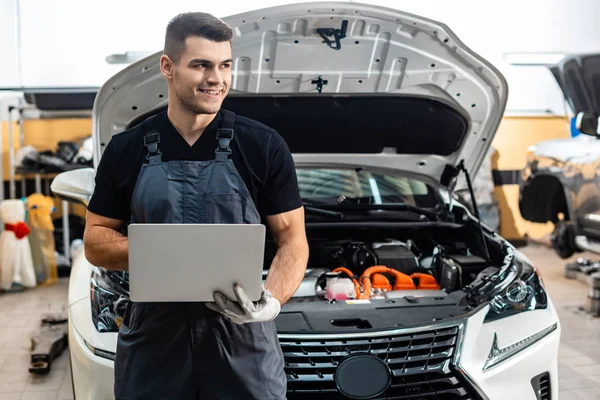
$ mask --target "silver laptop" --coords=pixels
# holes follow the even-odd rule
[[[236,298],[233,289],[234,283],[239,283],[253,301],[260,300],[266,227],[261,224],[131,224],[128,228],[130,299],[135,302],[214,302],[213,293],[218,290],[235,302]]]

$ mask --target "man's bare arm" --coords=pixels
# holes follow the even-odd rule
[[[308,260],[309,252],[305,229],[304,210],[301,206],[301,208],[288,212],[267,217],[267,222],[271,230],[278,249],[271,265],[269,273],[266,280],[265,287],[282,305],[289,300],[299,287],[305,275]]]
[[[128,238],[118,231],[123,226],[124,221],[105,217],[91,212],[88,210],[86,216],[86,224],[84,234],[84,247],[86,259],[93,265],[114,270],[126,270],[128,267]]]

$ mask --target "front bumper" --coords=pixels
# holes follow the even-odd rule
[[[490,323],[483,323],[485,312],[480,312],[467,320],[458,361],[459,369],[478,390],[484,400],[508,399],[531,400],[538,400],[531,380],[548,372],[551,399],[558,399],[558,353],[561,329],[553,304],[550,300],[547,309],[526,312]],[[485,369],[486,363],[493,348],[503,350],[510,349],[512,345],[556,325],[555,329],[549,331],[515,354],[492,367]]]
[[[113,385],[114,383],[114,361],[97,355],[93,353],[86,343],[83,337],[75,328],[73,322],[72,315],[70,314],[68,333],[72,372],[73,376],[74,398],[77,400],[114,400],[114,394]]]
[[[510,399],[529,400],[538,400],[531,380],[541,374],[548,373],[551,398],[558,398],[557,360],[560,337],[560,326],[511,357],[488,369],[483,369],[496,337],[498,348],[504,348],[548,327],[558,323],[554,307],[550,301],[548,309],[532,311],[489,323],[483,323],[487,311],[487,307],[474,314],[460,325],[460,338],[455,361],[458,370],[480,396],[482,400]],[[75,393],[76,400],[101,400],[114,399],[113,390],[114,377],[113,372],[114,364],[112,360],[97,356],[87,345],[83,336],[69,323],[69,342],[71,353]],[[281,342],[289,341],[291,335],[285,335]],[[298,335],[304,338],[312,335]],[[114,348],[105,350],[114,352]],[[77,323],[82,321],[81,315]]]

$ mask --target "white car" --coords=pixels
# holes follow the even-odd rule
[[[468,48],[443,24],[399,11],[367,4],[326,2],[280,6],[223,18],[234,29],[232,89],[223,107],[272,126],[285,138],[296,160],[300,189],[306,203],[306,227],[312,253],[305,280],[276,320],[280,343],[285,356],[289,399],[493,399],[546,400],[558,398],[557,358],[561,328],[553,303],[547,294],[538,270],[516,249],[477,220],[455,198],[454,191],[462,189],[475,174],[495,134],[506,105],[507,82],[495,68]],[[82,251],[73,261],[69,292],[69,342],[76,400],[113,399],[113,366],[118,330],[128,296],[128,274],[91,266]],[[166,107],[166,85],[159,70],[159,52],[126,68],[106,82],[97,95],[93,113],[94,167],[112,135]],[[52,191],[63,198],[87,204],[94,187],[94,168],[61,173],[52,183]],[[275,248],[270,240],[265,251],[265,269],[269,266]],[[346,266],[354,281],[336,268]]]

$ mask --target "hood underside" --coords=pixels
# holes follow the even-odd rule
[[[496,69],[469,49],[443,24],[396,10],[366,4],[339,2],[319,2],[278,6],[223,18],[234,30],[232,49],[234,62],[232,87],[223,107],[275,128],[288,143],[297,165],[338,166],[342,165],[392,169],[417,177],[436,185],[448,186],[448,166],[455,167],[462,161],[472,176],[477,171],[494,136],[505,108],[507,96],[507,82]],[[159,69],[160,51],[120,71],[103,85],[96,98],[93,114],[96,166],[110,138],[144,116],[155,113],[167,105],[167,85]]]
[[[550,67],[552,73],[563,93],[565,99],[575,114],[588,111],[600,111],[600,54],[577,54],[564,57],[559,63]]]

